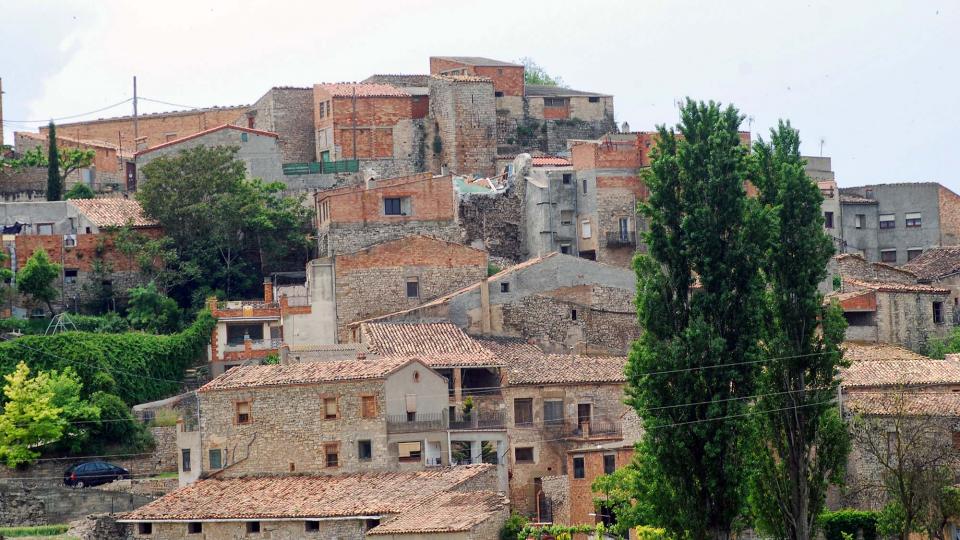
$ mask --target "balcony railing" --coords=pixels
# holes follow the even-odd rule
[[[284,175],[326,174],[349,172],[357,172],[359,169],[359,160],[341,160],[339,161],[305,162],[297,163],[287,163],[282,165],[282,171]]]
[[[506,415],[504,411],[479,411],[475,410],[466,415],[459,411],[450,422],[450,429],[459,430],[488,429],[503,429],[506,425]]]
[[[593,418],[579,422],[553,422],[549,421],[541,423],[541,429],[552,437],[582,439],[600,438],[604,439],[622,437],[622,426],[620,421],[594,416]]]
[[[245,308],[256,309],[279,309],[279,303],[275,302],[265,302],[262,300],[231,300],[229,301],[217,301],[217,310],[241,310]]]
[[[448,425],[447,417],[447,413],[417,413],[410,417],[403,415],[387,415],[387,433],[405,433],[446,430]]]
[[[636,245],[636,235],[635,231],[615,231],[606,233],[606,241],[607,247],[613,248],[620,247],[628,247]]]
[[[282,344],[282,338],[271,338],[269,339],[253,339],[242,341],[230,341],[226,344],[225,351],[241,351],[246,350],[246,341],[249,341],[250,345],[250,350],[259,350],[278,349]]]

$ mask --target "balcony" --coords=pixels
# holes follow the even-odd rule
[[[471,430],[494,429],[504,429],[506,426],[506,415],[504,411],[479,411],[475,410],[466,415],[458,411],[455,417],[450,420],[450,430]]]
[[[282,344],[282,338],[272,338],[270,339],[253,339],[241,341],[228,342],[225,347],[224,352],[256,351],[265,350],[278,350]]]
[[[607,232],[605,236],[606,240],[606,246],[609,248],[632,247],[636,246],[636,231],[616,231],[614,232]]]
[[[622,426],[620,421],[595,416],[589,420],[584,419],[580,423],[564,421],[544,422],[541,429],[552,437],[570,439],[617,439],[622,438]]]
[[[439,413],[415,413],[411,418],[407,415],[387,415],[387,433],[409,433],[446,430],[448,425],[447,416],[445,412]]]

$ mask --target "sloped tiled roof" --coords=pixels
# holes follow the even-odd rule
[[[439,56],[435,58],[457,62],[468,65],[487,67],[523,67],[519,64],[492,59],[484,57],[462,56]]]
[[[844,358],[852,362],[881,361],[919,361],[928,360],[929,358],[902,347],[893,344],[875,343],[844,342],[842,346],[844,353]]]
[[[855,286],[882,292],[903,293],[937,294],[941,295],[950,293],[950,289],[919,284],[909,284],[893,282],[882,282],[864,281],[852,279],[844,279],[844,282]]]
[[[571,166],[572,162],[568,159],[556,156],[535,156],[531,158],[533,167],[552,166]]]
[[[586,356],[567,354],[548,354],[518,338],[485,338],[478,341],[504,361],[508,385],[575,384],[621,383],[626,381],[625,370],[627,357]]]
[[[372,352],[388,356],[402,356],[417,355],[428,365],[432,367],[471,366],[484,366],[493,367],[501,365],[495,356],[453,323],[366,323],[362,325],[366,342]]]
[[[410,97],[409,93],[394,86],[388,84],[370,83],[328,83],[326,84],[319,84],[316,86],[328,92],[334,97],[351,97],[355,95],[358,97]]]
[[[437,468],[413,472],[362,473],[322,476],[262,476],[201,480],[172,492],[146,505],[117,517],[124,521],[247,519],[280,519],[293,518],[306,519],[397,514],[424,504],[438,495],[488,471],[492,464]]]
[[[524,89],[524,95],[528,97],[608,97],[608,94],[586,91],[575,90],[568,88],[552,85],[543,85],[525,84]]]
[[[386,84],[401,87],[428,87],[430,76],[429,74],[375,74],[360,82],[364,83]]]
[[[193,139],[199,138],[207,135],[216,132],[226,129],[275,138],[279,138],[278,133],[229,124],[225,124],[168,141],[136,152],[134,156],[141,156],[159,149],[171,147]]]
[[[409,357],[394,357],[375,361],[363,360],[354,360],[311,362],[283,365],[270,365],[242,366],[231,369],[202,386],[199,391],[205,391],[299,384],[314,384],[318,383],[382,378],[400,367],[413,360]]]
[[[157,222],[146,217],[141,206],[136,200],[123,198],[97,198],[93,199],[71,199],[67,201],[79,210],[83,215],[98,227],[122,227],[129,223],[135,228],[152,227],[159,226]]]
[[[899,392],[869,392],[853,391],[843,395],[843,405],[846,410],[853,413],[873,415],[892,415],[953,417],[960,416],[960,393],[932,391],[928,392],[917,391]]]
[[[841,384],[845,387],[863,387],[929,385],[960,384],[960,362],[925,358],[920,360],[870,361],[853,362],[850,366],[841,370]]]
[[[918,278],[931,280],[936,279],[960,272],[960,247],[956,246],[938,247],[930,249],[924,252],[917,258],[904,264],[903,268],[913,272]]]
[[[390,520],[368,531],[367,535],[433,533],[448,533],[468,531],[487,520],[494,517],[507,506],[508,501],[503,495],[488,491],[476,491],[474,492],[446,492],[430,499],[426,503],[409,509]]]

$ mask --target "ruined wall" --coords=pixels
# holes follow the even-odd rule
[[[526,185],[523,179],[510,182],[505,192],[486,194],[478,193],[462,194],[459,199],[458,217],[459,225],[464,233],[464,244],[487,250],[491,256],[504,258],[514,262],[523,261],[525,249],[523,244],[524,216],[523,204]]]
[[[7,168],[0,167],[0,198],[5,202],[46,201],[46,190],[47,172],[46,168],[27,168],[17,171]]]
[[[65,523],[95,513],[107,513],[131,511],[154,500],[154,497],[89,488],[80,490],[59,485],[38,485],[34,483],[20,483],[0,482],[0,526],[37,525]],[[58,473],[62,479],[62,470]]]
[[[457,174],[489,176],[495,174],[496,144],[496,108],[493,85],[489,79],[472,77],[431,77],[430,82],[430,116],[434,121],[442,146],[440,154],[441,163]]]

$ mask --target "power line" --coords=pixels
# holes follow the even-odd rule
[[[5,118],[3,120],[4,123],[46,123],[52,121],[56,121],[72,119],[108,110],[132,101],[133,98],[128,98],[124,100],[102,108],[82,113],[66,116],[46,119],[44,120],[13,120]]]
[[[138,99],[141,100],[175,107],[179,107],[185,109],[200,109],[205,107],[199,107],[195,106],[172,103],[164,101],[138,96]]]

